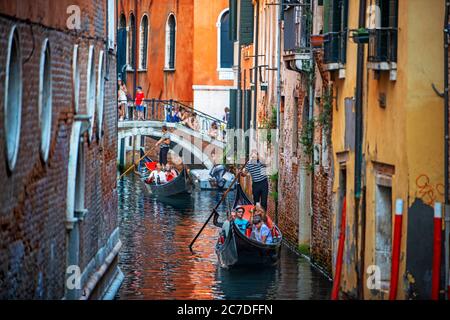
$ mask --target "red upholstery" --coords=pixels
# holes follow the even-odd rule
[[[158,162],[146,162],[145,165],[148,170],[153,171],[156,169],[157,163]]]

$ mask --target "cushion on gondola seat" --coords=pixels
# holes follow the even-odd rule
[[[251,211],[256,207],[253,205],[241,205],[240,207],[244,208],[245,212],[243,216],[243,218],[250,222],[251,224],[253,215]],[[274,228],[274,224],[271,218],[267,215],[266,214],[267,220],[266,224],[268,228],[272,230]]]
[[[157,163],[158,162],[146,162],[145,165],[148,170],[153,171],[156,169]]]

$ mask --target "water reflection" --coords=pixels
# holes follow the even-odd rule
[[[304,259],[299,257],[284,247],[278,267],[265,269],[243,268],[227,270],[219,268],[214,250],[217,233],[217,229],[211,225],[206,228],[196,244],[193,255],[188,249],[188,245],[209,215],[213,206],[220,200],[221,194],[214,192],[198,192],[190,196],[177,197],[176,199],[158,199],[148,195],[138,179],[131,175],[118,183],[120,231],[123,245],[120,255],[120,266],[125,275],[125,280],[116,298],[123,299],[328,299],[331,286],[330,282]],[[232,205],[232,194],[219,209],[223,213]]]

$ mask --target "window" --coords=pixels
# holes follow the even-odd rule
[[[385,185],[376,184],[376,222],[375,263],[380,269],[381,281],[381,288],[384,290],[388,290],[389,286],[391,269],[391,259],[392,227],[392,190],[391,186]]]
[[[115,28],[115,18],[114,20],[115,14],[115,0],[108,0],[107,4],[108,18],[108,49],[112,50],[114,49],[115,41],[115,37],[116,33]]]
[[[9,33],[7,56],[6,61],[4,106],[4,123],[6,143],[6,151],[9,170],[14,170],[18,154],[20,136],[22,101],[22,58],[21,54],[19,34],[15,25]]]
[[[88,63],[87,72],[87,82],[86,101],[87,115],[91,116],[90,123],[90,132],[89,136],[92,137],[94,122],[94,118],[96,98],[96,91],[95,70],[95,66],[94,47],[92,44],[89,49]]]
[[[166,28],[166,40],[165,63],[165,69],[168,70],[173,70],[175,69],[176,35],[176,22],[174,14],[170,14],[167,21]]]
[[[104,51],[101,51],[99,57],[98,69],[97,90],[97,101],[96,106],[97,106],[96,110],[97,114],[96,116],[97,130],[97,137],[100,139],[103,135],[103,118],[104,100],[105,78],[105,56]]]
[[[370,36],[369,41],[369,52],[368,59],[370,68],[378,70],[386,70],[395,69],[395,65],[390,65],[397,62],[397,39],[398,17],[398,0],[377,0],[370,8],[373,17],[369,32]]]
[[[296,5],[286,6],[284,13],[285,28],[284,37],[284,51],[297,51],[299,50],[304,51],[309,51],[310,43],[310,36],[312,27],[311,22],[309,17],[311,15],[309,7]],[[309,0],[298,0],[290,2],[293,4],[301,4],[305,5],[309,4]]]
[[[225,9],[219,16],[219,20],[217,24],[218,28],[218,43],[219,49],[218,51],[219,69],[231,69],[233,65],[233,42],[230,36],[230,13],[228,9]]]
[[[135,17],[133,13],[131,13],[130,16],[129,26],[128,33],[129,33],[127,38],[128,40],[128,53],[127,62],[133,70],[136,66],[136,21]]]
[[[51,134],[52,114],[52,85],[51,62],[51,57],[48,39],[46,39],[42,46],[40,65],[39,95],[38,105],[39,111],[39,118],[41,134],[41,153],[42,159],[46,162],[48,158],[49,152]]]
[[[149,27],[148,16],[144,15],[142,18],[140,26],[140,55],[139,68],[146,71],[147,67],[148,45],[148,35]]]
[[[348,0],[329,0],[324,2],[324,34],[325,32],[324,41],[324,62],[327,66],[328,70],[342,69],[346,62],[347,41],[348,27]]]
[[[79,109],[79,104],[80,82],[80,72],[78,60],[78,50],[79,46],[75,44],[73,52],[72,71],[72,84],[73,88],[72,92],[73,98],[72,96],[74,107],[75,113],[78,113]]]
[[[125,15],[122,13],[120,17],[119,26],[117,33],[117,68],[118,78],[119,78],[126,82],[126,76],[125,72],[127,68],[127,64],[129,63],[128,56],[129,49],[128,48],[128,38],[127,23]]]

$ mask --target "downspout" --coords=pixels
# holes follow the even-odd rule
[[[256,135],[257,121],[257,113],[258,91],[258,87],[259,67],[259,1],[260,0],[256,1],[256,15],[255,38],[255,47],[254,60],[255,58],[254,67],[254,95],[253,116],[253,128],[255,131],[254,135],[255,133]]]
[[[445,143],[444,148],[444,166],[445,192],[444,197],[445,207],[445,285],[447,292],[447,299],[450,299],[450,214],[449,191],[449,119],[449,69],[449,24],[450,2],[446,0],[445,11],[444,34],[444,108],[444,114],[445,112],[444,121],[445,135],[444,139]]]
[[[276,154],[274,155],[275,161],[275,166],[277,173],[279,168],[279,154],[278,150],[279,146],[278,142],[279,142],[280,133],[281,127],[280,129],[281,118],[280,120],[281,96],[281,49],[282,51],[281,44],[282,46],[281,37],[281,33],[283,13],[283,6],[284,0],[279,0],[280,4],[277,7],[278,13],[277,42],[277,86],[276,109],[276,138],[275,138],[277,150]],[[278,204],[275,207],[275,222],[278,226]],[[277,192],[280,194],[280,187],[278,182],[277,184],[278,188]]]
[[[355,129],[355,161],[354,184],[355,217],[354,230],[356,247],[358,248],[359,238],[359,230],[360,216],[359,218],[360,203],[362,192],[362,172],[363,152],[362,148],[363,126],[363,94],[364,72],[364,57],[365,49],[364,44],[358,44],[357,55],[357,80],[356,94],[355,117],[356,122]],[[363,293],[362,274],[363,276],[362,266],[364,258],[364,247],[359,248],[360,257],[356,259],[357,284],[359,295],[361,298]],[[366,9],[366,0],[360,0],[358,28],[362,28],[365,27]],[[362,243],[364,238],[365,232],[364,228],[361,229]],[[363,212],[361,216],[361,221],[366,220]],[[356,250],[356,254],[358,254],[358,250]]]
[[[137,35],[137,29],[138,13],[137,15],[138,0],[135,0],[134,5],[134,15],[135,17],[133,34],[134,48],[135,49],[134,53],[133,53],[135,57],[134,60],[134,98],[136,97],[137,85],[137,68],[138,62]]]
[[[309,94],[308,92],[309,100],[309,120],[313,125],[311,136],[313,147],[313,151],[311,160],[311,166],[312,170],[310,178],[310,215],[311,219],[310,230],[310,246],[312,243],[312,238],[313,234],[312,229],[313,224],[312,223],[314,194],[314,181],[315,171],[314,167],[315,157],[315,152],[314,141],[315,137],[314,114],[314,93],[315,64],[313,52],[310,42],[310,62],[311,70],[308,75],[309,87]],[[311,35],[313,32],[313,28],[314,0],[310,0],[310,12],[311,16],[309,30]]]

